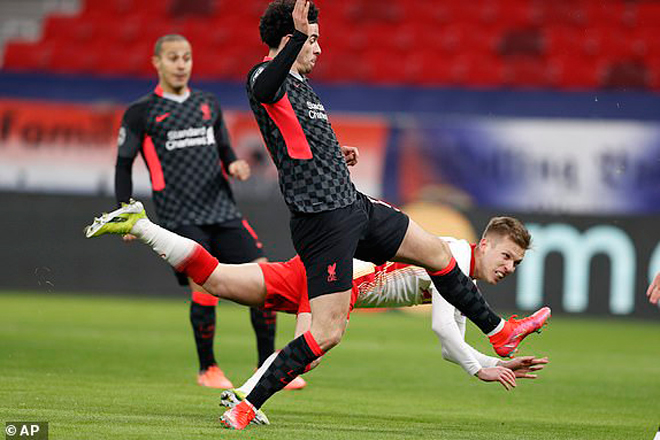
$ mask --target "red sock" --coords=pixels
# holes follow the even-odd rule
[[[200,305],[205,306],[215,306],[219,303],[219,298],[210,294],[202,292],[194,291],[196,292],[192,292],[192,301]]]
[[[218,261],[205,250],[202,246],[197,244],[191,255],[182,263],[176,267],[176,270],[185,274],[195,282],[200,285],[204,284],[218,264]]]

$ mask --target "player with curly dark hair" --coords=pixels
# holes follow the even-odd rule
[[[294,22],[292,16],[294,1],[286,0],[278,0],[269,4],[268,8],[261,18],[259,26],[260,34],[262,41],[270,48],[276,48],[280,45],[282,38],[295,32]],[[309,23],[318,23],[319,10],[314,4],[310,2],[307,18]]]
[[[269,47],[269,55],[248,73],[247,90],[250,104],[269,152],[278,170],[280,188],[291,213],[290,227],[293,244],[305,267],[312,320],[310,330],[292,341],[280,352],[245,400],[222,415],[221,421],[227,428],[244,429],[267,399],[308,368],[317,359],[340,342],[343,336],[350,305],[354,257],[379,265],[388,260],[414,264],[427,270],[434,285],[446,300],[464,314],[489,336],[495,350],[500,356],[510,356],[528,332],[519,321],[504,321],[488,305],[475,285],[459,269],[448,245],[437,237],[425,231],[405,214],[384,202],[369,197],[356,190],[347,167],[357,161],[357,149],[340,147],[324,106],[304,76],[312,71],[320,55],[318,13],[312,1],[303,0],[276,0],[267,7],[260,24],[261,37]]]

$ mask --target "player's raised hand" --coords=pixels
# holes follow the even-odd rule
[[[655,277],[651,284],[649,286],[646,293],[650,303],[657,305],[660,300],[660,271]]]
[[[310,4],[309,0],[296,0],[292,14],[295,29],[309,36],[309,27],[308,16]]]
[[[477,377],[481,380],[487,382],[499,382],[508,391],[512,389],[516,386],[516,381],[515,377],[514,372],[507,368],[500,366],[495,367],[483,368],[477,372]]]
[[[508,361],[500,361],[500,365],[509,369],[512,370],[517,378],[524,378],[533,379],[537,378],[537,374],[532,374],[537,371],[542,370],[549,361],[547,357],[539,358],[532,356],[520,356]]]
[[[241,181],[245,181],[250,177],[251,173],[250,167],[248,163],[244,160],[236,160],[229,165],[228,169],[230,176],[231,176]]]
[[[341,150],[344,156],[347,166],[352,166],[356,165],[359,159],[359,151],[357,147],[347,146],[340,146]]]

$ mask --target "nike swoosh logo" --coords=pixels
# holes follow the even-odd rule
[[[160,115],[156,116],[155,120],[159,123],[163,121],[165,119],[170,116],[170,113],[168,111],[167,113]]]

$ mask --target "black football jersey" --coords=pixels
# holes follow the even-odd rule
[[[118,141],[118,155],[115,188],[117,201],[127,201],[131,196],[132,188],[130,167],[138,154],[142,155],[150,174],[153,199],[160,223],[164,227],[172,229],[180,225],[202,225],[220,223],[242,217],[235,204],[226,175],[226,168],[237,159],[230,145],[220,106],[214,95],[202,91],[192,90],[187,98],[182,102],[164,97],[161,87],[157,87],[154,91],[130,105],[124,115]],[[128,169],[128,173],[122,173],[121,168]]]
[[[247,89],[249,101],[267,148],[278,171],[280,189],[289,208],[292,212],[311,213],[327,211],[347,206],[356,200],[356,191],[335,134],[330,123],[325,109],[319,98],[305,78],[289,73],[280,87],[276,101],[269,103],[258,102],[253,93],[252,86],[254,81],[264,69],[267,62],[255,66],[248,75]]]

